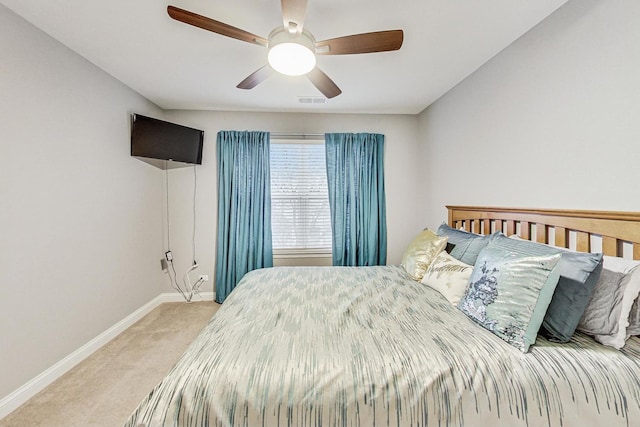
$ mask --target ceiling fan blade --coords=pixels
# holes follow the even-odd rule
[[[267,46],[268,40],[264,38],[235,27],[189,11],[175,7],[171,5],[167,7],[167,11],[170,17],[178,21],[207,30],[222,35],[239,40],[263,46]]]
[[[317,54],[333,55],[381,52],[397,50],[402,46],[403,40],[403,30],[390,30],[375,32],[358,34],[320,41],[316,43],[316,50]]]
[[[244,89],[252,89],[260,83],[268,78],[272,74],[273,70],[270,65],[267,64],[262,67],[254,72],[237,85],[237,88]]]
[[[281,4],[284,27],[292,34],[301,34],[303,28],[307,5],[307,0],[281,0]]]
[[[316,67],[306,75],[311,82],[326,98],[330,99],[335,97],[341,94],[342,92],[340,88],[323,72],[317,67]]]

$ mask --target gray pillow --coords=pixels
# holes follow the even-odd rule
[[[625,346],[627,339],[632,333],[633,329],[631,321],[633,306],[635,302],[640,294],[640,261],[627,259],[618,257],[603,256],[603,268],[615,272],[622,273],[624,276],[620,285],[623,290],[621,301],[615,311],[620,314],[617,323],[618,327],[616,332],[609,334],[594,334],[595,340],[605,345],[620,349]]]
[[[476,265],[469,280],[469,284],[458,305],[459,309],[476,322],[510,344],[524,352],[534,343],[559,278],[559,271],[557,265],[562,255],[530,256],[497,248],[489,245],[479,253]]]
[[[627,335],[640,335],[640,296],[635,301],[632,307],[629,317],[629,321],[630,323],[627,329]]]
[[[476,260],[481,250],[488,244],[490,236],[483,236],[450,227],[446,223],[442,223],[436,232],[439,236],[448,236],[448,243],[453,246],[450,252],[450,255],[462,262],[471,265],[475,265]]]
[[[622,307],[621,303],[623,299],[625,288],[623,281],[626,275],[620,272],[616,272],[603,268],[592,297],[584,312],[577,329],[590,335],[610,335],[617,332]]]
[[[561,342],[568,342],[575,331],[593,294],[597,282],[602,270],[602,254],[581,253],[553,247],[530,241],[510,238],[501,233],[493,233],[489,245],[531,256],[561,254],[562,256],[558,264],[560,278],[542,325],[542,334],[552,341]]]

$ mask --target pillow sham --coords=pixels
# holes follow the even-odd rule
[[[561,257],[560,253],[542,256],[531,256],[488,245],[479,255],[465,293],[457,307],[473,320],[508,343],[526,353],[535,342],[538,333],[559,278],[559,270],[557,266]]]
[[[447,241],[447,237],[440,236],[427,228],[415,237],[406,250],[403,256],[401,263],[407,273],[415,280],[419,281],[422,279],[427,268],[440,252],[444,251]]]
[[[567,250],[517,238],[509,238],[501,233],[493,233],[489,245],[529,256],[540,256],[562,254],[558,265],[560,277],[551,302],[548,308],[542,325],[543,333],[549,340],[557,342],[568,342],[575,331],[586,308],[590,301],[602,269],[602,254],[584,253]]]
[[[453,228],[444,223],[443,222],[437,230],[439,235],[448,237],[448,241],[453,247],[450,252],[453,257],[466,264],[474,265],[481,250],[488,244],[490,236],[484,236]]]
[[[627,335],[640,335],[640,295],[635,301],[632,307],[631,312],[629,316],[629,326],[627,329]]]
[[[625,289],[625,273],[612,271],[605,267],[603,262],[603,268],[599,279],[596,284],[593,295],[576,329],[590,335],[610,335],[615,334],[618,330],[622,302]]]
[[[468,285],[469,279],[473,270],[473,267],[460,261],[453,257],[445,251],[442,251],[435,259],[427,269],[421,282],[433,288],[438,291],[449,300],[452,304],[457,306]]]
[[[616,309],[618,313],[617,326],[617,332],[610,334],[593,335],[597,342],[619,349],[625,345],[627,339],[631,334],[629,317],[634,302],[638,297],[640,293],[640,261],[627,260],[627,259],[605,256],[603,262],[606,269],[625,274],[621,285],[624,289],[621,301]]]

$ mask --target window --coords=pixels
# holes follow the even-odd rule
[[[275,253],[331,253],[332,244],[331,225],[326,174],[325,147],[323,142],[296,141],[272,142],[270,156],[273,249]]]

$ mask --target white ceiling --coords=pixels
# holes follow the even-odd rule
[[[568,0],[309,0],[305,26],[319,40],[365,32],[396,29],[404,29],[404,43],[400,51],[355,55],[318,56],[318,65],[344,92],[323,104],[300,104],[298,97],[322,96],[305,77],[272,76],[252,90],[237,89],[235,85],[266,62],[266,48],[229,38],[175,21],[167,15],[166,8],[169,4],[207,16],[264,37],[274,28],[282,24],[279,0],[102,0],[0,0],[2,4],[164,109],[337,112],[417,114]]]

